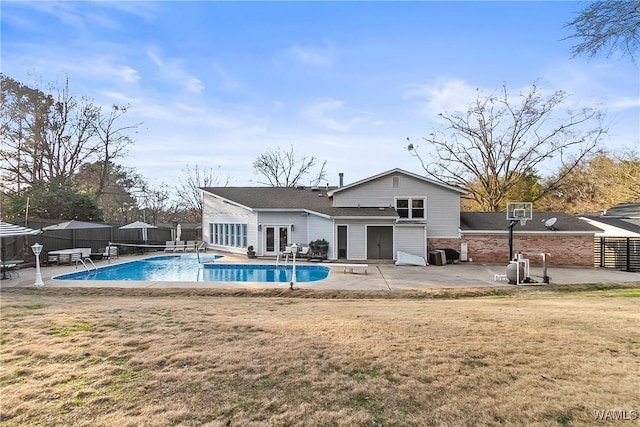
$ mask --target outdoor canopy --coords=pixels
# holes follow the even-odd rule
[[[66,230],[77,230],[81,229],[104,228],[110,228],[111,226],[107,224],[101,223],[86,222],[84,221],[72,220],[49,226],[44,227],[41,229],[45,231]]]
[[[43,232],[40,230],[33,229],[16,225],[4,222],[0,222],[0,237],[4,238],[5,237],[21,236],[30,235],[37,235]]]
[[[156,226],[143,222],[139,221],[135,221],[135,222],[128,224],[124,226],[120,227],[120,229],[142,229],[142,239],[143,241],[147,241],[147,229],[152,228],[157,228]]]

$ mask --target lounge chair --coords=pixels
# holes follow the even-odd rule
[[[183,241],[176,241],[174,251],[177,252],[184,252],[185,250],[185,242]]]
[[[196,241],[187,241],[186,244],[185,248],[185,252],[194,252],[196,247]]]
[[[172,239],[172,241],[166,241],[166,244],[164,250],[166,252],[174,252],[175,250],[175,243]]]

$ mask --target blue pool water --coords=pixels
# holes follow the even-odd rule
[[[118,281],[170,281],[193,282],[207,281],[226,282],[264,282],[275,283],[291,281],[292,269],[291,265],[277,267],[273,265],[245,264],[227,264],[205,263],[221,257],[217,255],[200,254],[200,260],[203,264],[199,263],[196,255],[184,255],[162,256],[150,258],[101,267],[96,270],[83,270],[52,277],[57,280],[95,280]],[[330,270],[327,266],[305,265],[296,265],[296,282],[310,282],[326,279]]]

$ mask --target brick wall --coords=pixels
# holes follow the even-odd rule
[[[525,252],[525,258],[530,258],[532,266],[540,264],[542,259],[537,254],[543,252],[552,254],[546,261],[551,265],[587,266],[592,267],[594,263],[594,244],[593,235],[525,235],[513,234],[513,250],[514,256],[519,251]],[[468,257],[472,258],[474,262],[505,263],[509,262],[509,255],[508,234],[488,234],[484,235],[468,235],[458,239],[428,239],[428,249],[443,248],[452,248],[459,251],[461,243],[466,242],[468,246]]]

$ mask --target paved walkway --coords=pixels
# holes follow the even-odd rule
[[[495,280],[495,276],[505,273],[506,265],[492,264],[483,264],[474,262],[437,266],[417,267],[405,266],[399,267],[392,264],[369,264],[367,272],[345,273],[342,267],[333,266],[328,278],[318,282],[298,284],[298,288],[336,290],[409,290],[433,288],[455,288],[513,286],[504,281]],[[50,279],[56,275],[76,271],[76,266],[49,266],[40,268],[45,287],[89,287],[102,288],[107,287],[130,288],[207,288],[228,289],[287,288],[289,283],[225,282],[180,282],[138,281],[63,281]],[[635,282],[640,283],[640,274],[607,269],[558,267],[552,267],[547,270],[553,284],[573,284]],[[19,270],[19,277],[2,280],[0,284],[1,288],[34,286],[36,268],[26,268]],[[249,260],[243,255],[226,254],[219,262],[230,263],[251,263],[272,264],[276,261],[270,259],[261,259]],[[530,277],[538,282],[542,282],[542,267],[531,267]],[[144,258],[139,256],[125,256],[112,260],[112,264]],[[109,265],[105,261],[95,263],[99,266]],[[331,263],[323,263],[331,268]],[[165,255],[158,253],[150,256]]]

